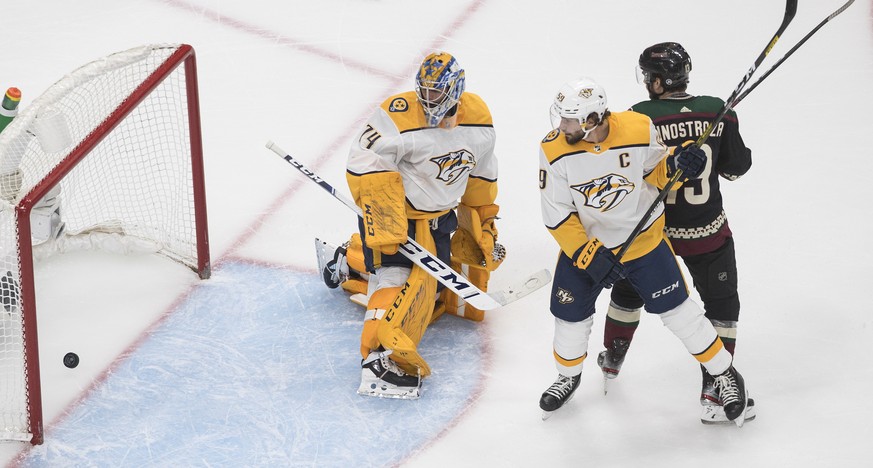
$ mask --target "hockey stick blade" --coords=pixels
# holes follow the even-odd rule
[[[526,296],[549,283],[551,280],[551,274],[549,270],[543,269],[533,274],[524,280],[494,292],[488,294],[498,302],[504,306]]]
[[[498,297],[494,297],[482,291],[461,274],[453,270],[450,266],[428,251],[411,238],[407,238],[407,242],[399,247],[398,251],[465,301],[480,310],[492,310],[522,297],[548,282],[548,278],[542,282],[542,271],[530,277],[506,293]],[[266,147],[271,150],[353,211],[360,217],[362,213],[359,207],[350,199],[337,192],[335,188],[328,183],[291,156],[272,141],[267,141]],[[501,304],[501,299],[506,302]]]

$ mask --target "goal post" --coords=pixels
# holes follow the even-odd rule
[[[44,438],[37,327],[38,315],[34,279],[34,256],[77,248],[146,249],[186,265],[204,279],[211,275],[195,50],[186,44],[145,45],[108,56],[82,66],[59,80],[29,105],[0,133],[0,332],[0,440],[23,440],[40,445]]]

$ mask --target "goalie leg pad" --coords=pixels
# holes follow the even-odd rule
[[[395,296],[403,289],[399,287],[387,287],[376,291],[371,295],[368,304],[362,331],[360,351],[363,358],[367,357],[371,351],[378,350],[380,346],[378,335],[378,329],[384,321],[384,317],[392,302]]]
[[[476,308],[465,302],[455,294],[448,289],[444,289],[441,294],[442,301],[444,305],[444,312],[477,322],[484,320],[485,312]],[[482,291],[487,292],[488,284],[490,277],[490,272],[485,268],[481,266],[463,264],[456,258],[452,258],[452,268],[464,274],[467,279]],[[433,321],[439,316],[435,314]]]
[[[347,248],[347,259],[349,268],[361,274],[365,274],[367,271],[365,264],[363,249],[363,244],[359,233],[354,233],[349,241],[349,244]]]
[[[436,280],[416,265],[412,269],[406,282],[393,299],[377,329],[378,342],[385,348],[393,351],[391,357],[407,374],[426,376],[430,374],[430,367],[417,351],[417,346],[431,321],[436,301]],[[416,220],[416,240],[425,248],[432,252],[435,251],[434,241],[429,229],[427,220]]]

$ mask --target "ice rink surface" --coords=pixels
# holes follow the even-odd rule
[[[621,376],[604,397],[597,365],[589,358],[575,399],[546,422],[541,421],[537,399],[555,377],[547,288],[487,316],[481,324],[448,317],[431,327],[420,348],[434,370],[419,401],[386,401],[356,396],[361,309],[319,283],[311,239],[344,242],[355,228],[354,215],[263,147],[270,139],[343,191],[346,150],[375,106],[391,94],[412,88],[412,74],[426,53],[443,48],[454,54],[467,72],[467,90],[483,97],[494,115],[500,162],[500,239],[510,254],[490,283],[497,288],[554,263],[558,248],[540,221],[536,145],[549,130],[548,107],[560,83],[580,75],[593,76],[607,89],[611,110],[622,110],[647,97],[632,72],[642,48],[667,40],[682,42],[693,58],[690,93],[728,97],[777,29],[785,7],[782,1],[687,1],[636,2],[448,0],[434,4],[401,0],[325,0],[318,2],[125,1],[5,2],[0,87],[21,87],[23,107],[72,69],[108,54],[148,43],[190,43],[197,50],[214,277],[200,282],[190,271],[163,258],[76,251],[39,261],[36,274],[46,443],[0,443],[0,462],[13,466],[661,466],[674,468],[708,466],[867,466],[873,404],[862,393],[873,381],[873,367],[867,345],[873,338],[873,320],[867,290],[873,256],[866,245],[873,188],[865,179],[873,164],[861,136],[869,133],[868,113],[873,104],[873,6],[861,0],[822,29],[737,107],[743,136],[755,161],[748,175],[722,187],[738,254],[742,308],[736,362],[757,402],[758,418],[741,428],[704,426],[698,421],[699,366],[656,317],[644,316]],[[806,0],[758,75],[843,2]],[[599,353],[606,294],[600,300],[588,355]],[[63,367],[61,357],[72,350],[83,360],[75,370]]]

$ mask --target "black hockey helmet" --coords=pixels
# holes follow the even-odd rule
[[[654,77],[661,78],[664,88],[669,90],[688,84],[690,72],[692,68],[691,58],[687,52],[678,42],[662,42],[646,48],[639,57],[639,68],[644,76],[646,84]]]

